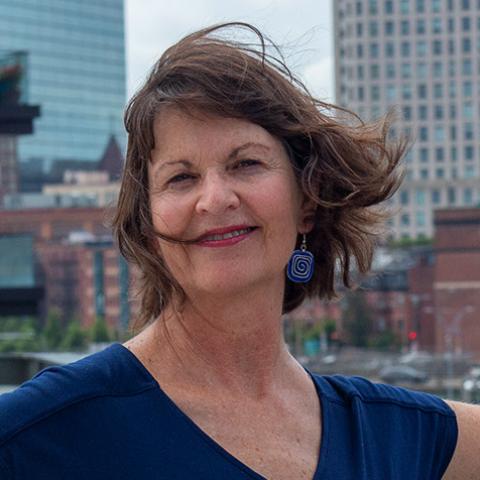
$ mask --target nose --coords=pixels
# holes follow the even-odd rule
[[[208,213],[214,215],[222,214],[226,211],[236,209],[240,204],[240,200],[236,192],[228,179],[218,173],[213,172],[209,172],[202,181],[199,197],[196,204],[196,212],[200,214],[204,214]]]

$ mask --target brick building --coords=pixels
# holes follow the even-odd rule
[[[456,352],[472,353],[479,362],[480,359],[480,207],[479,208],[461,209],[439,210],[435,212],[435,227],[436,231],[435,244],[436,259],[434,271],[433,291],[437,320],[436,339],[437,351],[442,352],[452,350]]]
[[[134,298],[133,274],[113,243],[108,222],[108,213],[105,209],[95,208],[57,209],[59,208],[12,211],[0,210],[0,236],[27,234],[33,237],[36,276],[44,289],[45,295],[41,320],[45,320],[48,311],[54,308],[59,310],[64,321],[76,318],[85,326],[91,325],[97,316],[102,316],[111,327],[125,329],[131,316],[136,314],[138,308]]]

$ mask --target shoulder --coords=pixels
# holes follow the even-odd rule
[[[480,436],[480,405],[474,405],[448,400],[446,401],[456,414],[458,425],[458,443],[451,462],[446,472],[444,480],[466,480],[478,478],[478,473],[480,470],[480,457],[479,453],[478,440]]]
[[[336,375],[324,376],[314,375],[326,395],[338,403],[350,404],[354,399],[366,404],[383,404],[396,405],[403,408],[410,409],[418,409],[425,412],[430,412],[454,418],[455,414],[451,407],[442,399],[434,395],[401,387],[380,383],[376,383],[366,378],[358,376],[352,376]]]
[[[370,453],[373,458],[386,457],[390,463],[385,467],[387,472],[396,461],[400,462],[395,468],[403,468],[402,462],[407,458],[420,469],[416,472],[419,478],[441,478],[450,463],[457,444],[458,430],[455,412],[447,402],[434,395],[391,385],[373,382],[363,377],[338,375],[326,376],[314,376],[328,403],[326,407],[335,419],[337,429],[343,424],[343,438],[358,437],[360,443],[367,448],[379,448]]]
[[[32,426],[39,421],[46,419],[70,407],[103,395],[128,394],[134,388],[145,386],[150,382],[146,378],[137,385],[133,385],[125,379],[125,364],[128,360],[120,350],[122,346],[115,344],[103,351],[88,356],[76,362],[66,365],[49,367],[43,370],[12,392],[0,395],[0,446],[16,434]]]

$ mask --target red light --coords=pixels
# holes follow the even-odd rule
[[[411,341],[413,341],[417,339],[417,332],[413,331],[412,331],[408,333],[408,339]]]

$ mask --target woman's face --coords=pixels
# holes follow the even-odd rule
[[[196,241],[192,244],[181,245],[159,240],[159,250],[173,275],[188,295],[239,293],[271,281],[283,281],[285,267],[294,248],[297,234],[306,231],[303,220],[302,198],[287,154],[280,141],[259,126],[244,120],[204,115],[191,116],[171,107],[160,114],[154,124],[155,147],[152,151],[149,169],[149,193],[153,223],[158,232],[177,239]]]

